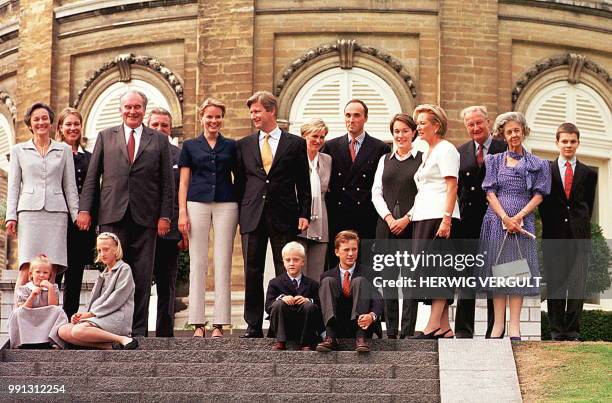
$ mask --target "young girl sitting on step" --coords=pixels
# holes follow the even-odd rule
[[[139,347],[136,339],[129,337],[131,331],[134,306],[134,293],[135,287],[130,266],[122,260],[123,254],[120,241],[114,233],[104,232],[97,237],[97,262],[103,263],[106,267],[95,282],[86,312],[78,312],[72,316],[71,323],[63,326],[59,329],[59,336],[65,341],[74,345],[102,349],[131,350]]]
[[[52,264],[46,255],[40,254],[30,261],[29,274],[30,282],[16,288],[15,294],[16,307],[9,317],[8,326],[10,344],[11,348],[63,348],[64,343],[58,335],[58,329],[69,321],[59,303],[59,290],[57,284],[53,284],[49,281],[52,273]]]

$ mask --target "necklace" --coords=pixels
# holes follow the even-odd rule
[[[43,157],[45,156],[48,149],[51,144],[51,139],[49,139],[48,144],[44,146],[40,146],[34,141],[36,148],[40,155]]]

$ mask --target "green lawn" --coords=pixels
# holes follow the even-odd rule
[[[522,343],[516,347],[517,364],[523,397],[526,402],[612,402],[612,343],[599,342],[595,343],[553,343],[541,342],[539,343]]]

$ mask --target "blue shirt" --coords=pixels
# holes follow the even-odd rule
[[[235,140],[228,139],[219,134],[214,148],[211,148],[203,134],[196,138],[187,140],[183,143],[182,150],[179,160],[179,167],[187,167],[191,169],[191,176],[187,196],[187,201],[204,202],[236,202],[235,186],[232,180],[232,175],[236,167],[236,152],[237,148]]]

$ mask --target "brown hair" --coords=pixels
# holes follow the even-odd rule
[[[580,133],[578,128],[575,124],[567,122],[562,124],[558,127],[558,128],[556,132],[556,140],[559,141],[560,135],[562,133],[571,133],[576,134],[578,141],[580,138]]]
[[[392,135],[393,133],[393,128],[395,121],[399,121],[405,124],[410,127],[410,128],[414,133],[412,140],[414,140],[418,134],[416,131],[417,127],[417,126],[413,118],[408,115],[409,114],[403,113],[399,113],[395,115],[394,115],[390,122],[389,128]]]
[[[413,115],[414,120],[416,121],[419,114],[424,113],[428,113],[431,117],[431,122],[439,124],[439,131],[435,132],[440,136],[443,137],[446,133],[448,125],[448,119],[446,113],[443,108],[439,106],[431,104],[421,104],[415,108]]]
[[[58,141],[63,142],[65,141],[63,133],[61,127],[64,121],[69,115],[73,115],[77,117],[81,124],[81,134],[79,137],[78,142],[81,147],[84,147],[85,145],[83,137],[83,117],[77,109],[70,107],[65,107],[58,115],[55,139]]]
[[[367,119],[368,115],[368,108],[364,101],[361,100],[356,98],[353,98],[347,102],[344,108],[345,111],[347,107],[347,106],[352,103],[356,103],[360,104],[363,108],[364,112],[364,115]]]
[[[26,112],[24,116],[24,122],[31,132],[31,120],[32,114],[35,110],[40,109],[44,109],[48,112],[50,124],[53,124],[55,116],[53,109],[48,105],[44,103],[40,102],[36,102],[29,107]]]
[[[220,101],[216,99],[210,97],[205,99],[199,108],[199,117],[202,118],[204,114],[206,108],[211,106],[218,107],[222,112],[222,116],[223,118],[226,112],[226,106]]]
[[[274,111],[275,116],[278,111],[278,104],[277,100],[271,92],[265,91],[258,91],[253,94],[246,102],[247,107],[250,108],[252,104],[260,102],[264,108],[268,113]]]
[[[346,230],[338,233],[334,239],[334,243],[335,249],[338,249],[341,243],[343,243],[348,242],[353,240],[357,241],[358,244],[359,242],[359,236],[356,231],[350,230]]]

